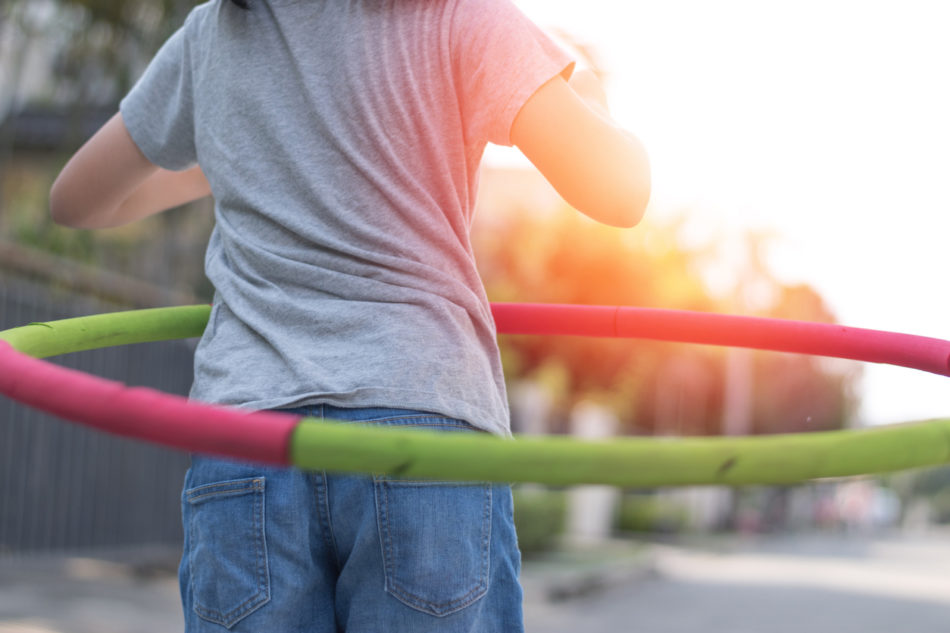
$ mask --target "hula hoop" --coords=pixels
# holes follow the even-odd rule
[[[106,314],[33,324],[0,332],[0,393],[28,405],[101,430],[185,450],[313,470],[363,472],[443,479],[546,483],[551,485],[598,484],[634,487],[710,484],[790,484],[814,479],[886,472],[936,465],[950,461],[950,419],[848,431],[763,436],[667,439],[627,438],[590,442],[563,437],[523,437],[510,441],[484,434],[446,434],[369,428],[266,412],[249,412],[198,403],[150,389],[130,387],[38,360],[53,355],[117,345],[200,336],[208,320],[210,306],[188,306]],[[499,333],[639,338],[742,347],[827,356],[897,365],[950,376],[950,342],[939,339],[824,324],[669,310],[598,306],[496,304],[492,307]]]

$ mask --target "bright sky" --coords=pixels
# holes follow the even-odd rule
[[[950,4],[942,0],[795,0],[517,0],[517,4],[541,26],[565,29],[581,41],[595,46],[610,76],[608,90],[614,117],[645,141],[654,169],[653,213],[658,217],[689,208],[696,235],[734,234],[749,229],[769,230],[776,235],[767,258],[772,271],[785,282],[808,282],[820,291],[843,324],[950,339],[950,285],[946,277],[950,231],[950,16]],[[862,421],[873,424],[950,416],[949,379],[909,370],[867,365],[863,385]]]

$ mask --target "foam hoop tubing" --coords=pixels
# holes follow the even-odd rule
[[[51,355],[114,345],[200,336],[209,317],[209,306],[190,306],[98,315],[31,325],[0,332],[0,393],[55,415],[104,430],[186,450],[318,470],[384,473],[448,479],[546,483],[556,485],[599,483],[630,487],[670,485],[794,483],[819,478],[885,472],[934,465],[950,461],[950,419],[861,430],[735,438],[720,437],[675,439],[622,438],[601,442],[584,442],[562,437],[522,437],[513,442],[482,434],[444,434],[359,427],[265,412],[252,413],[197,403],[149,389],[134,388],[36,360]],[[598,306],[492,304],[499,333],[628,337],[747,347],[883,362],[950,376],[950,341],[831,325],[669,310]]]
[[[249,459],[268,463],[287,464],[287,443],[300,417],[263,412],[250,415],[234,410],[194,402],[147,388],[135,388],[41,361],[38,357],[118,345],[199,336],[207,323],[209,307],[193,307],[145,310],[98,315],[30,325],[0,332],[0,393],[37,409],[108,432],[133,437],[183,450]]]
[[[571,335],[597,337],[636,338],[748,348],[816,355],[895,365],[950,376],[950,341],[906,334],[849,327],[832,324],[663,309],[605,306],[582,306],[547,304],[493,304],[493,311],[500,334]]]

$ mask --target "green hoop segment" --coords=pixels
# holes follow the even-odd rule
[[[141,396],[156,406],[174,401],[184,414],[209,424],[197,442],[167,439],[160,411],[152,421],[125,420],[107,430],[188,450],[238,456],[251,455],[265,435],[270,449],[261,460],[289,464],[305,469],[392,474],[408,477],[543,483],[554,485],[605,484],[626,487],[702,485],[788,484],[823,478],[881,473],[937,465],[950,461],[950,418],[850,431],[747,437],[681,438],[622,438],[592,443],[564,437],[522,437],[506,440],[483,434],[447,434],[370,428],[269,413],[239,413],[224,408],[183,402],[181,398],[140,389],[131,389],[34,360],[54,355],[108,346],[200,336],[210,314],[209,306],[189,306],[98,315],[30,325],[0,332],[0,376],[0,393],[65,417],[105,428],[49,396],[50,391],[29,384],[28,371],[56,371],[60,381],[85,380],[82,390],[104,387],[117,404],[126,396]],[[212,428],[211,417],[220,417]]]

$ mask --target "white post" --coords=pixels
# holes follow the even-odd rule
[[[551,398],[545,390],[536,383],[529,381],[523,381],[514,386],[511,395],[511,405],[513,416],[517,422],[516,432],[525,435],[545,435],[548,430],[548,421],[552,404]]]
[[[568,512],[565,539],[567,544],[585,546],[601,543],[609,539],[611,535],[616,510],[621,492],[613,486],[575,486],[568,492]],[[618,419],[611,411],[599,405],[589,402],[581,402],[574,409],[571,416],[572,434],[579,439],[597,440],[609,438],[615,435],[618,425]]]

